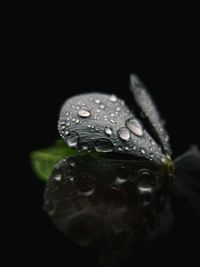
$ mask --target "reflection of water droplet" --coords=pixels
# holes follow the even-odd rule
[[[78,142],[78,137],[79,137],[77,133],[75,132],[71,132],[68,136],[67,134],[66,141],[68,146],[71,147],[76,147]]]
[[[107,126],[106,126],[104,130],[107,135],[112,135],[112,128]]]
[[[126,181],[129,177],[129,173],[130,175],[128,168],[127,168],[123,166],[118,166],[116,169],[117,180],[115,181],[119,184],[123,184],[122,183],[126,182]]]
[[[88,145],[84,144],[82,144],[82,150],[85,150],[83,151],[88,150]]]
[[[108,141],[110,140],[103,138],[99,138],[101,139],[97,139],[94,143],[94,146],[97,152],[109,152],[113,151],[113,146],[111,142],[112,141]]]
[[[145,187],[143,188],[153,187],[156,183],[156,178],[153,174],[153,173],[146,169],[143,169],[139,170],[138,174],[139,178],[138,182],[138,186]]]
[[[148,193],[152,194],[153,192],[153,188],[151,186],[139,185],[138,184],[138,189],[139,193],[144,194]]]
[[[81,109],[78,111],[78,115],[81,117],[86,118],[90,116],[91,114],[89,110],[85,109]]]
[[[122,140],[127,141],[130,139],[130,134],[129,130],[124,127],[122,127],[117,131],[119,132],[117,132],[119,136]]]
[[[130,129],[132,133],[138,136],[142,136],[143,134],[143,130],[142,126],[139,122],[138,120],[134,119],[130,119],[126,121],[126,126]]]
[[[75,159],[73,157],[69,157],[71,158],[68,158],[68,162],[71,167],[74,167],[75,165]]]
[[[53,180],[60,181],[61,181],[62,177],[62,175],[60,174],[55,174],[53,178],[55,179]]]
[[[93,176],[82,173],[82,174],[76,176],[76,185],[79,191],[82,192],[87,193],[88,191],[91,195],[92,191],[94,191],[95,183],[95,178]]]
[[[96,225],[95,220],[92,216],[88,216],[84,214],[79,214],[72,218],[68,226],[67,231],[67,235],[74,241],[78,244],[81,245],[88,245],[93,239],[95,235],[96,231]]]
[[[116,102],[117,100],[117,99],[116,95],[111,95],[109,99],[111,102]]]

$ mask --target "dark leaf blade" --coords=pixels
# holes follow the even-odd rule
[[[135,224],[138,231],[143,231],[144,224],[138,225],[141,216],[146,216],[144,212],[140,212],[145,209],[148,202],[149,208],[148,212],[152,212],[153,217],[149,216],[151,220],[160,222],[160,219],[163,215],[169,215],[165,205],[168,200],[162,202],[163,207],[162,211],[158,208],[156,216],[154,208],[163,196],[163,179],[166,183],[166,178],[160,170],[159,166],[153,165],[147,161],[119,160],[95,157],[91,157],[90,154],[82,156],[78,154],[74,156],[66,158],[57,163],[46,186],[44,208],[58,229],[80,245],[87,245],[112,233],[116,235],[124,233],[127,237],[127,230],[130,234],[134,231]],[[166,224],[166,217],[164,216],[161,224],[156,226],[159,228]],[[145,227],[149,227],[149,222],[145,221]]]
[[[60,160],[67,156],[69,156],[75,154],[76,152],[66,146],[62,139],[60,139],[55,142],[55,145],[52,146],[47,148],[34,151],[30,154],[30,156],[32,168],[38,178],[45,182],[47,181],[53,169],[55,164]]]
[[[161,119],[159,113],[153,100],[148,91],[147,91],[142,83],[138,77],[134,74],[130,75],[130,89],[133,94],[135,100],[138,105],[141,109],[141,110],[147,118],[151,124],[157,136],[157,137],[160,141],[165,152],[169,155],[171,155],[171,151],[169,141],[169,137],[165,129]]]
[[[84,94],[72,97],[67,100],[62,107],[60,112],[60,116],[58,124],[58,129],[61,136],[69,147],[82,151],[95,151],[103,153],[110,152],[128,154],[150,160],[158,164],[162,164],[162,159],[166,156],[162,153],[161,148],[142,126],[139,120],[134,113],[131,112],[122,100],[113,95],[102,94],[98,93],[92,93],[90,94]]]
[[[187,150],[184,154],[175,159],[174,166],[175,164],[176,185],[177,189],[183,194],[192,206],[193,207],[200,212],[200,152],[197,146],[193,146]]]

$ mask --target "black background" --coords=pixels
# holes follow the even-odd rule
[[[186,150],[191,144],[196,143],[200,145],[199,132],[199,76],[196,34],[188,30],[176,28],[172,33],[166,29],[160,30],[153,34],[147,31],[136,33],[134,29],[121,38],[116,30],[114,37],[112,29],[105,35],[100,31],[87,32],[83,29],[78,32],[74,29],[69,34],[69,28],[58,31],[50,27],[30,25],[24,30],[19,30],[14,38],[16,43],[12,58],[12,66],[13,72],[12,81],[15,87],[17,97],[13,99],[14,106],[12,110],[12,126],[18,141],[15,146],[16,168],[18,174],[16,186],[12,186],[16,194],[12,202],[12,217],[10,230],[11,234],[10,248],[21,251],[14,256],[22,263],[40,263],[46,266],[55,262],[57,266],[80,266],[79,262],[93,265],[94,254],[90,250],[78,248],[63,237],[54,227],[42,209],[44,184],[37,179],[31,169],[29,159],[30,151],[50,145],[58,137],[57,128],[57,120],[60,107],[66,98],[79,93],[96,91],[110,93],[114,93],[131,105],[131,95],[128,89],[128,79],[130,73],[137,73],[146,85],[154,99],[163,117],[167,122],[166,127],[170,135],[175,157]],[[166,239],[154,254],[150,261],[156,264],[188,262],[192,265],[198,257],[199,246],[198,242],[200,235],[198,216],[189,218],[188,216],[177,215],[179,219],[176,226]],[[22,119],[17,120],[13,117],[15,113]]]

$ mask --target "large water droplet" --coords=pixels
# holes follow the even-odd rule
[[[97,139],[94,143],[95,150],[98,152],[112,152],[113,150],[113,146],[111,142],[112,141],[108,141],[110,140],[103,138],[99,138],[101,139]]]
[[[134,119],[130,119],[126,121],[126,126],[130,129],[132,133],[138,136],[142,136],[143,134],[143,130],[142,126],[139,122],[138,120]]]
[[[72,131],[68,136],[67,134],[66,141],[68,146],[71,147],[76,147],[78,142],[78,139],[79,137],[77,133]]]
[[[130,138],[130,134],[129,130],[124,127],[123,127],[118,130],[118,134],[121,139],[125,141],[128,141]]]
[[[81,117],[86,118],[90,116],[91,114],[91,112],[89,110],[81,108],[78,112],[78,115]]]
[[[111,134],[112,136],[112,128],[107,126],[106,126],[104,130],[106,134],[110,136]]]

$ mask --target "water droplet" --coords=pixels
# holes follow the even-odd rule
[[[121,110],[120,107],[116,107],[116,111],[119,112]]]
[[[79,136],[78,135],[76,132],[71,132],[71,133],[67,135],[66,140],[68,146],[71,147],[76,147],[77,145]]]
[[[133,150],[136,151],[137,149],[137,147],[135,146],[133,146]]]
[[[104,109],[105,107],[102,103],[100,106],[101,109]]]
[[[78,123],[79,123],[79,120],[77,118],[75,122]]]
[[[112,133],[112,128],[107,126],[106,126],[104,130],[106,134],[110,136],[111,134],[112,136],[113,131]]]
[[[128,148],[130,147],[126,146],[123,148],[127,151],[130,149]]]
[[[91,114],[91,112],[89,110],[85,109],[81,109],[78,111],[78,115],[81,117],[86,118],[90,116]]]
[[[130,119],[126,121],[126,125],[131,131],[131,132],[137,136],[141,137],[143,134],[143,130],[142,126],[139,122],[138,120],[134,119]]]
[[[117,99],[116,95],[111,95],[109,99],[111,102],[116,102],[117,100]]]
[[[117,133],[118,133],[119,136],[122,140],[127,141],[130,139],[130,134],[129,130],[124,127],[123,127],[119,129]]]
[[[123,149],[120,145],[118,148],[118,151],[123,151]]]
[[[59,181],[61,181],[62,177],[62,175],[61,174],[58,174],[54,175],[54,180]]]
[[[99,138],[101,139],[97,139],[94,143],[95,150],[98,152],[109,152],[113,151],[113,146],[111,142],[112,141],[108,141],[110,140],[103,138]]]
[[[70,132],[69,130],[66,130],[65,133],[66,137]]]
[[[115,124],[115,121],[112,119],[110,119],[110,122],[114,124]]]
[[[100,100],[99,99],[95,99],[94,101],[96,104],[100,104]]]
[[[146,153],[144,149],[142,148],[141,147],[140,152],[144,155]]]

